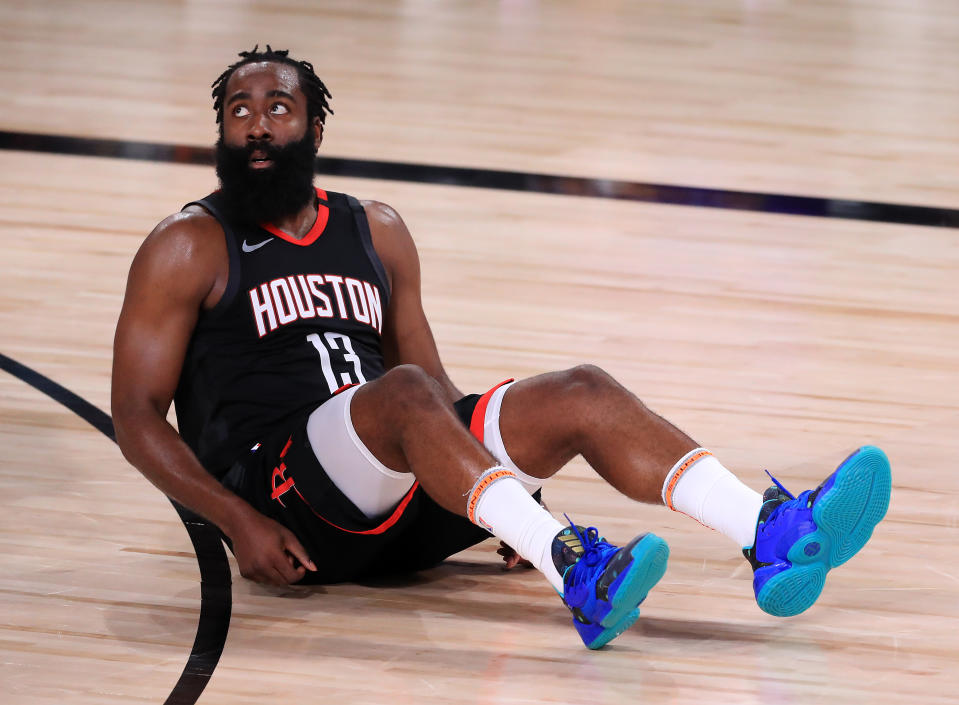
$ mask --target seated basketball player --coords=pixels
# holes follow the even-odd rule
[[[861,447],[818,487],[794,497],[778,482],[762,496],[739,481],[708,451],[655,413],[603,371],[590,365],[503,384],[481,395],[465,395],[447,378],[421,305],[418,255],[400,215],[388,206],[313,187],[313,174],[330,95],[309,64],[268,49],[245,53],[214,82],[214,104],[220,129],[215,162],[222,189],[168,217],[145,240],[132,265],[116,334],[112,402],[118,440],[126,457],[166,494],[214,522],[231,542],[242,576],[269,583],[334,582],[425,568],[493,535],[531,562],[561,595],[586,646],[597,649],[631,625],[639,617],[638,606],[665,571],[669,548],[654,534],[641,534],[620,548],[602,539],[595,528],[562,525],[532,497],[545,481],[577,455],[582,455],[601,477],[632,500],[664,504],[726,535],[753,566],[755,595],[761,608],[775,615],[796,615],[816,602],[828,571],[861,550],[887,509],[891,483],[889,463],[877,447]],[[165,419],[175,399],[179,434]]]

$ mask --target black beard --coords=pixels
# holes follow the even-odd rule
[[[306,131],[302,139],[279,147],[267,141],[250,142],[242,147],[228,147],[220,136],[215,147],[216,170],[231,216],[241,222],[254,223],[269,223],[297,212],[315,197],[313,182],[316,149],[310,129]],[[260,150],[274,163],[269,168],[258,170],[250,168],[251,153]]]

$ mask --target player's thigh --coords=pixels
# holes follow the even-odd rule
[[[372,518],[383,515],[401,499],[413,485],[415,478],[409,473],[398,472],[381,463],[359,438],[352,424],[351,417],[352,398],[361,390],[363,386],[354,386],[337,394],[312,412],[306,422],[307,435],[315,455],[327,476],[346,497],[367,517]]]
[[[416,425],[429,415],[446,413],[452,418],[452,408],[438,383],[420,368],[414,365],[401,365],[391,369],[381,377],[365,384],[356,392],[351,403],[351,416],[353,428],[361,441],[380,463],[398,472],[411,472],[403,445],[404,436],[411,425]]]

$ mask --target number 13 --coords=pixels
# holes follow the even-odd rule
[[[321,367],[331,393],[345,385],[366,382],[361,369],[361,361],[353,349],[351,340],[348,336],[339,333],[327,332],[322,338],[317,334],[310,334],[306,338],[315,348],[321,357]],[[341,352],[343,361],[352,363],[355,375],[355,380],[348,372],[341,373],[338,381],[332,367],[331,355],[332,351]]]

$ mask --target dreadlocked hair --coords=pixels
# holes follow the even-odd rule
[[[241,59],[228,67],[212,84],[213,108],[217,113],[216,122],[222,125],[223,117],[223,108],[226,86],[230,78],[238,68],[249,63],[262,62],[273,62],[292,66],[297,70],[300,87],[307,99],[307,108],[308,118],[318,117],[323,125],[328,114],[334,114],[328,102],[332,95],[320,78],[316,75],[312,63],[305,61],[299,61],[289,58],[289,50],[273,50],[268,43],[265,51],[259,52],[257,43],[252,51],[239,52]]]

